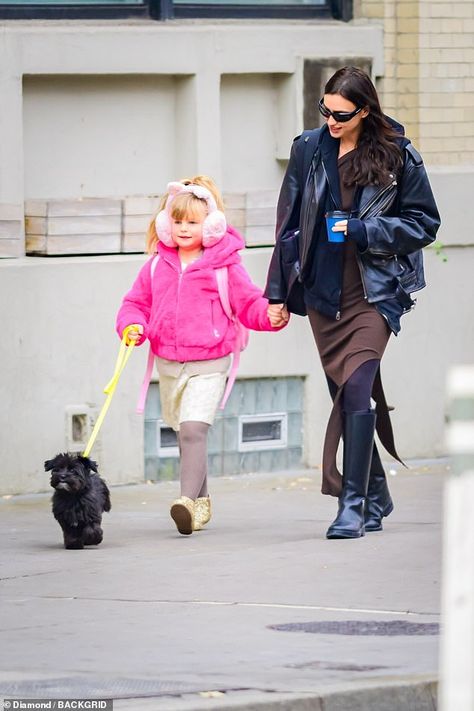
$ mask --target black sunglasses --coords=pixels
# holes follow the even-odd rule
[[[318,108],[321,115],[327,119],[332,116],[336,122],[342,123],[350,121],[354,117],[362,110],[362,107],[356,108],[353,112],[348,112],[332,111],[327,108],[324,103],[323,99],[321,99],[318,104]]]

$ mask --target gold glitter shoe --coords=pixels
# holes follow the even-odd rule
[[[194,527],[194,501],[186,496],[182,496],[174,501],[170,509],[170,514],[176,525],[179,532],[184,535],[192,534]]]
[[[208,523],[211,518],[211,502],[209,496],[205,497],[200,497],[195,500],[194,505],[194,531],[201,530]]]

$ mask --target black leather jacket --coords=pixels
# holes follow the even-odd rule
[[[421,249],[435,240],[440,223],[439,215],[422,159],[408,140],[401,135],[400,143],[404,156],[403,170],[398,178],[392,177],[385,186],[365,186],[358,191],[358,203],[348,223],[348,236],[358,243],[357,257],[366,298],[382,313],[394,334],[400,330],[400,316],[411,309],[415,303],[409,295],[425,286]],[[307,304],[334,318],[339,318],[340,289],[335,288],[335,272],[342,273],[342,252],[340,244],[327,243],[324,215],[327,210],[340,209],[340,192],[337,168],[338,141],[330,136],[329,130],[325,127],[305,132],[294,141],[280,193],[277,210],[276,243],[269,269],[265,295],[272,303],[286,302],[288,294],[288,252],[282,257],[282,247],[288,234],[299,228],[298,247],[299,256],[298,277],[304,286],[310,276],[316,283],[317,294],[304,297]],[[308,146],[312,155],[308,158]]]

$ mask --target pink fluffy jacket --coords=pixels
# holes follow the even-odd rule
[[[127,325],[138,324],[143,325],[144,333],[138,344],[148,339],[154,354],[169,360],[182,362],[220,358],[233,352],[236,335],[236,327],[226,316],[220,301],[215,270],[224,266],[228,266],[228,291],[232,310],[247,328],[262,331],[276,331],[281,329],[272,327],[267,316],[268,302],[260,288],[253,284],[243,266],[238,251],[244,247],[244,240],[235,229],[229,226],[223,238],[214,245],[206,248],[200,258],[182,270],[177,249],[158,243],[159,259],[151,280],[151,259],[147,261],[140,271],[131,289],[125,296],[117,316],[116,328],[120,338]]]

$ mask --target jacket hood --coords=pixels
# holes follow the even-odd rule
[[[405,131],[404,126],[395,120],[385,114],[384,117],[394,131],[399,134],[398,138],[394,140],[397,142],[401,149],[405,148],[409,144],[412,142],[405,135]]]
[[[245,242],[241,234],[232,226],[228,224],[226,234],[217,243],[211,246],[204,248],[203,253],[199,261],[199,266],[217,268],[237,263],[240,261],[239,251],[245,247]],[[161,242],[158,242],[158,252],[162,257],[166,258],[173,263],[178,263],[178,248],[168,247]]]
[[[400,136],[404,136],[405,134],[405,129],[403,125],[398,122],[394,119],[386,115],[384,115],[384,117],[387,122],[396,132],[400,134]]]

